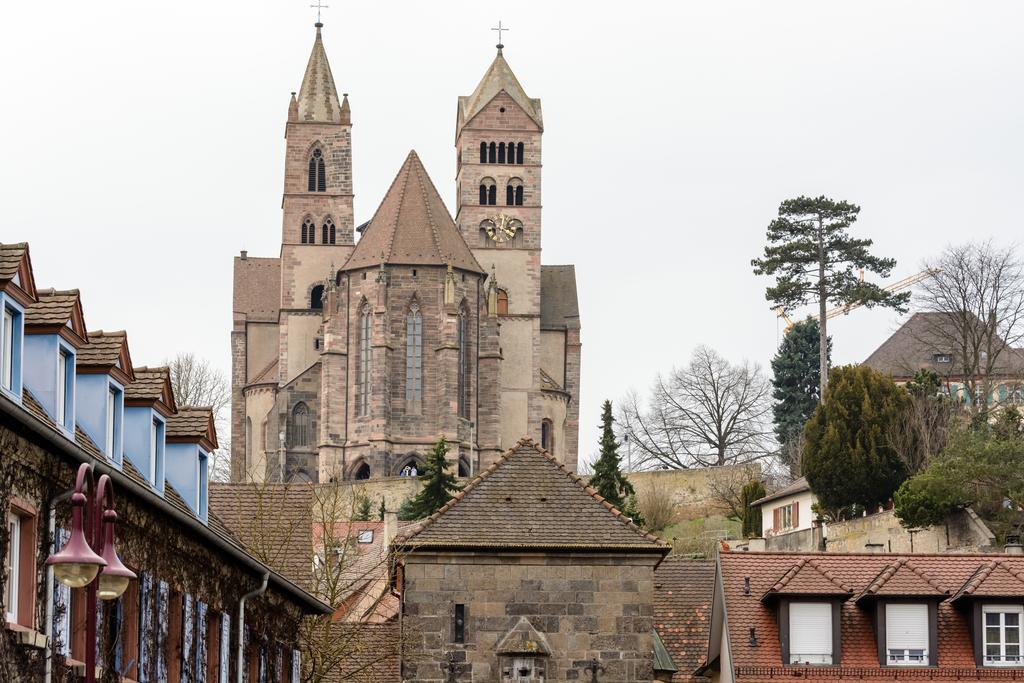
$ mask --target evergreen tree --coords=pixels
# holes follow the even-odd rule
[[[594,487],[602,497],[617,508],[623,510],[629,496],[634,495],[634,488],[621,471],[618,450],[620,444],[616,440],[613,428],[612,405],[607,399],[603,404],[601,422],[602,435],[600,441],[600,455],[593,468],[594,472],[589,481],[590,486]]]
[[[889,307],[904,312],[910,296],[909,292],[893,293],[863,279],[861,271],[865,270],[888,278],[896,260],[872,256],[867,249],[874,243],[869,239],[854,239],[847,231],[857,219],[860,207],[844,201],[835,201],[826,197],[810,198],[801,196],[781,203],[777,217],[768,226],[764,258],[751,260],[755,275],[776,276],[776,284],[766,289],[766,298],[776,306],[788,311],[812,302],[818,304],[820,392],[823,396],[828,380],[828,351],[826,312],[828,305],[843,305],[852,304]]]
[[[380,500],[379,513],[379,520],[384,522],[386,512],[385,501],[383,495]]]
[[[371,517],[372,504],[369,498],[363,494],[359,494],[356,503],[356,511],[352,518],[353,521],[369,521]]]
[[[767,495],[765,488],[761,481],[754,479],[747,483],[741,491],[741,500],[745,514],[741,519],[741,532],[743,538],[759,537],[762,532],[762,512],[760,507],[751,506],[752,502]]]
[[[891,445],[889,436],[903,420],[910,401],[910,395],[889,378],[865,366],[845,366],[835,369],[823,400],[807,423],[803,456],[803,472],[822,509],[832,515],[855,504],[870,509],[888,501],[907,475],[905,466]]]
[[[458,483],[455,476],[447,471],[450,465],[446,458],[448,447],[443,436],[427,456],[423,473],[418,477],[424,485],[415,497],[411,499],[407,513],[414,519],[420,519],[429,516],[444,506],[461,487]]]
[[[779,441],[784,447],[800,439],[805,425],[820,401],[820,373],[819,360],[820,346],[819,325],[816,319],[809,317],[804,320],[795,323],[786,333],[775,356],[771,361],[773,396],[776,402],[773,407],[774,431]],[[826,356],[830,356],[831,342],[829,338]]]

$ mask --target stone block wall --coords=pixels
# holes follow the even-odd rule
[[[533,555],[437,554],[414,552],[404,557],[403,680],[446,681],[446,665],[450,658],[463,667],[457,680],[503,682],[502,668],[508,665],[499,651],[499,642],[525,618],[551,649],[544,663],[546,681],[589,680],[591,675],[583,670],[592,658],[605,668],[599,681],[652,681],[653,568],[659,556],[562,554]],[[455,643],[453,621],[457,603],[465,606],[465,635],[463,643]]]

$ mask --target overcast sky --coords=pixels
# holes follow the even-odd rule
[[[1024,180],[1023,2],[767,2],[489,2],[326,0],[324,40],[339,91],[351,93],[356,223],[369,219],[409,149],[416,148],[451,210],[454,206],[456,96],[471,93],[493,57],[497,19],[508,26],[505,55],[530,96],[542,98],[544,110],[544,264],[576,263],[583,330],[581,457],[595,453],[600,401],[647,387],[657,372],[685,362],[695,345],[708,343],[728,358],[768,364],[782,331],[763,298],[767,279],[752,276],[749,261],[763,250],[765,228],[785,197],[825,194],[861,205],[857,234],[875,239],[875,253],[899,259],[894,278],[910,274],[946,244],[984,236],[1009,244],[1022,234],[1018,205]],[[80,287],[89,329],[127,329],[135,364],[156,364],[180,351],[193,351],[230,370],[231,259],[241,249],[266,257],[279,255],[285,120],[290,92],[298,89],[313,39],[311,0],[260,2],[57,2],[5,2],[0,10],[0,241],[30,240],[38,286]],[[833,322],[835,363],[860,362],[899,324],[899,317],[888,312],[860,310]]]

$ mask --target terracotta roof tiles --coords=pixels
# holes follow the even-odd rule
[[[878,574],[863,590],[857,599],[860,600],[871,597],[898,596],[943,596],[949,593],[922,569],[907,558],[899,558],[886,565]]]
[[[763,596],[763,600],[778,595],[850,595],[853,591],[830,572],[822,567],[816,560],[803,558],[797,561],[779,578]]]
[[[670,548],[655,535],[645,532],[631,521],[529,438],[525,438],[480,474],[436,513],[396,538],[396,543],[414,549],[422,547],[469,547],[503,549],[523,548],[568,549],[580,548],[625,549],[667,553]]]
[[[247,256],[244,258],[235,256],[233,275],[233,312],[244,314],[248,321],[277,322],[280,308],[280,296],[281,268],[279,258],[260,258]]]
[[[692,674],[705,662],[707,654],[715,571],[714,561],[690,559],[671,555],[663,560],[654,573],[654,625],[677,670],[672,679],[674,683],[692,680]]]

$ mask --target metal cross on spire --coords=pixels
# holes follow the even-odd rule
[[[502,22],[499,20],[497,27],[489,29],[498,32],[498,43],[496,47],[501,50],[504,46],[502,43],[502,32],[510,30],[509,28],[502,26]]]
[[[311,4],[310,7],[317,9],[317,25],[322,24],[321,17],[321,10],[329,7],[328,5],[324,5],[321,0],[317,0],[316,4]]]

